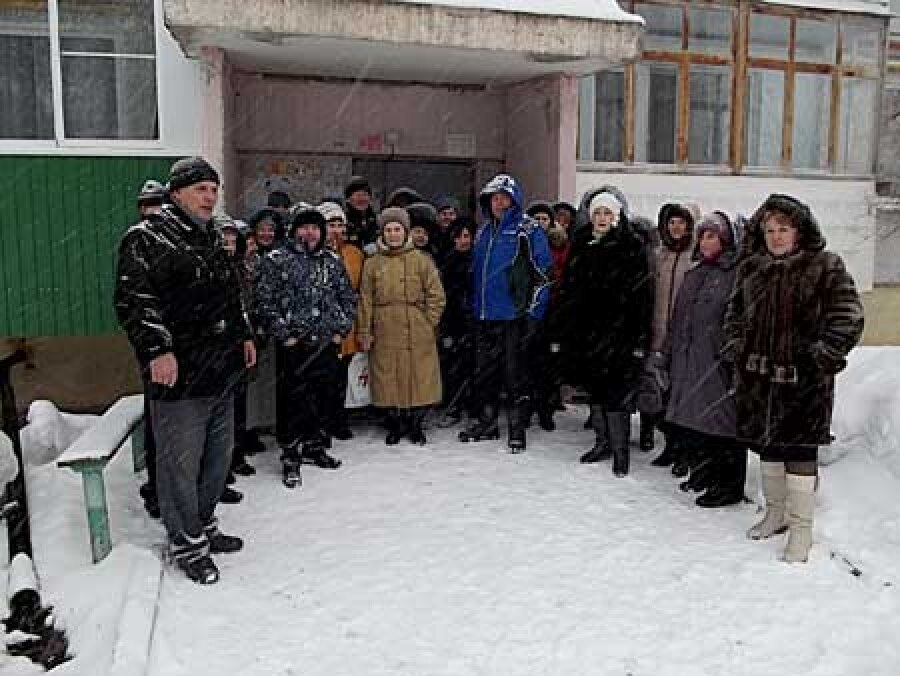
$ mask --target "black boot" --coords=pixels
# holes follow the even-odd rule
[[[691,469],[689,478],[680,484],[680,489],[684,491],[702,492],[716,485],[720,479],[720,469],[716,458],[709,457]]]
[[[286,487],[292,489],[298,487],[302,484],[301,467],[302,460],[298,448],[299,442],[283,448],[282,459],[283,483]]]
[[[652,417],[645,414],[640,414],[640,433],[639,446],[641,451],[646,452],[653,451],[655,443],[654,438],[654,421]]]
[[[196,538],[191,538],[180,533],[169,543],[169,553],[175,563],[185,574],[189,579],[198,584],[207,585],[214,584],[219,581],[219,570],[209,554],[210,547],[206,538],[202,535]]]
[[[555,431],[556,427],[553,417],[553,409],[551,405],[546,407],[543,407],[538,410],[538,416],[539,426],[545,431]]]
[[[250,476],[255,474],[256,472],[255,468],[246,461],[246,447],[241,443],[237,443],[233,452],[231,466],[231,471],[235,474],[243,476]]]
[[[482,409],[479,419],[471,424],[464,430],[459,433],[458,438],[460,442],[475,442],[499,439],[499,435],[498,412],[496,407],[492,405],[485,405]]]
[[[509,411],[508,420],[508,447],[511,453],[520,453],[525,451],[527,446],[526,437],[526,432],[528,420],[531,416],[531,403],[529,398],[526,396],[520,398],[513,403]]]
[[[156,519],[160,519],[160,510],[157,493],[155,487],[148,482],[142,485],[139,490],[139,493],[143,500],[145,509],[150,517]]]
[[[424,421],[426,413],[426,409],[422,408],[418,408],[410,411],[408,416],[409,422],[409,431],[408,438],[413,444],[420,445],[426,445],[427,439],[424,430]]]
[[[596,405],[592,405],[590,418],[595,432],[595,443],[592,449],[581,456],[580,463],[596,463],[607,459],[611,457],[611,450],[609,442],[606,414],[605,410],[600,406]]]
[[[320,437],[306,442],[303,445],[301,455],[302,460],[310,463],[325,469],[336,469],[340,467],[342,462],[328,454],[324,442],[324,437]]]
[[[243,498],[243,494],[236,490],[226,486],[220,498],[220,502],[227,504],[236,504],[241,502]]]
[[[203,529],[209,543],[209,550],[211,554],[228,553],[233,553],[239,551],[243,548],[243,540],[236,536],[227,535],[221,532],[218,527],[218,521],[214,516],[209,523]]]
[[[666,437],[666,441],[663,452],[653,460],[650,464],[657,467],[668,467],[672,465],[677,461],[679,454],[679,449],[674,435],[669,433]]]
[[[626,412],[607,412],[607,422],[610,446],[612,450],[613,462],[613,472],[615,476],[620,478],[625,476],[629,473],[630,451],[628,442],[630,423],[630,414]]]
[[[267,450],[264,444],[259,438],[258,433],[256,429],[248,429],[241,433],[240,443],[244,448],[244,450],[247,455],[251,455],[261,453]]]
[[[720,469],[716,482],[702,495],[697,498],[696,503],[700,507],[715,508],[739,504],[744,499],[744,487],[746,476],[746,449],[730,448],[722,451]]]
[[[388,445],[397,445],[407,433],[407,425],[403,415],[399,409],[392,409],[387,413],[386,420],[386,425],[388,433],[384,442]]]

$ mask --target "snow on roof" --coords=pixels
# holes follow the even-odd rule
[[[870,14],[884,16],[889,16],[891,12],[888,0],[763,0],[768,4],[846,12]]]
[[[618,5],[616,0],[390,0],[396,2],[414,4],[489,10],[586,19],[625,22],[643,22],[641,17],[624,12]]]

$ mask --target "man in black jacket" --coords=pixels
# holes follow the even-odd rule
[[[149,379],[150,411],[157,444],[157,484],[161,515],[174,561],[193,581],[207,585],[218,581],[219,572],[209,553],[238,551],[244,543],[239,539],[219,532],[213,511],[225,484],[233,442],[233,389],[246,367],[253,366],[256,357],[252,334],[241,300],[239,281],[212,226],[212,212],[218,198],[219,176],[203,158],[185,158],[172,165],[169,178],[169,202],[159,211],[128,230],[120,244],[115,296],[116,313]]]

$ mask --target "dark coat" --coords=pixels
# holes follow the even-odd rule
[[[471,276],[472,256],[471,251],[467,252],[452,251],[446,259],[440,270],[442,282],[446,297],[446,304],[440,325],[440,335],[443,346],[450,349],[464,342],[471,347],[471,339],[474,329],[474,318],[472,308],[472,280]],[[445,342],[448,337],[450,342]]]
[[[734,361],[739,438],[757,447],[776,445],[818,446],[829,443],[834,396],[834,375],[844,368],[846,356],[859,340],[863,329],[863,308],[852,279],[839,256],[825,250],[825,241],[817,223],[807,207],[792,198],[774,195],[768,199],[753,218],[726,316],[723,356]],[[774,257],[767,252],[761,232],[763,215],[772,208],[789,212],[800,233],[799,251],[785,257]]]
[[[567,337],[563,347],[569,384],[586,386],[594,402],[611,410],[626,410],[632,397],[640,363],[633,352],[648,349],[652,293],[646,253],[642,242],[625,222],[617,226],[605,237],[575,244],[561,293],[558,318],[552,318],[561,334]]]
[[[347,241],[361,249],[365,249],[366,245],[373,245],[376,241],[378,237],[377,215],[372,207],[368,207],[365,212],[361,212],[355,209],[348,203],[345,208],[345,212],[347,219]]]
[[[700,262],[687,272],[678,294],[665,347],[670,377],[671,387],[666,416],[667,421],[702,433],[723,437],[734,437],[736,433],[736,411],[732,388],[732,373],[728,364],[721,362],[720,353],[724,330],[724,316],[733,287],[736,273],[736,252],[732,249],[715,262]]]
[[[151,359],[172,352],[178,362],[178,380],[172,388],[156,385],[150,388],[150,398],[170,400],[220,396],[238,382],[244,371],[243,342],[253,337],[241,299],[241,283],[221,244],[221,235],[211,226],[199,227],[174,204],[166,204],[161,211],[129,229],[119,244],[115,297],[115,306],[119,322],[127,334],[143,369],[148,369]]]

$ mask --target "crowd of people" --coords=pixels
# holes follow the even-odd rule
[[[566,392],[581,390],[589,402],[593,445],[579,454],[582,464],[610,461],[615,477],[629,474],[631,417],[640,413],[639,447],[651,452],[658,429],[665,445],[651,465],[669,468],[702,507],[730,506],[743,500],[748,449],[760,454],[766,514],[747,534],[755,540],[789,531],[784,559],[805,562],[811,545],[818,447],[829,443],[835,377],[862,333],[863,311],[854,283],[838,255],[825,250],[825,239],[809,207],[790,195],[771,194],[749,219],[674,202],[661,207],[656,224],[631,213],[626,196],[612,185],[589,191],[578,204],[537,200],[526,206],[520,184],[510,175],[497,175],[479,193],[475,219],[452,196],[430,202],[410,187],[394,191],[377,212],[368,180],[354,176],[342,195],[312,205],[276,191],[246,222],[214,217],[219,174],[201,157],[175,162],[165,186],[149,180],[139,198],[142,220],[127,231],[120,245],[115,306],[143,370],[149,448],[154,454],[143,494],[148,510],[162,516],[174,561],[196,582],[215,583],[219,573],[210,554],[239,550],[243,541],[220,532],[214,514],[216,502],[241,500],[228,475],[254,473],[247,456],[265,449],[257,430],[271,428],[280,447],[285,487],[299,487],[303,462],[337,470],[342,462],[331,454],[334,441],[354,438],[345,400],[353,355],[367,353],[372,405],[385,429],[385,444],[426,444],[429,426],[458,426],[461,444],[501,438],[500,414],[504,408],[509,452],[523,453],[532,421],[551,433]]]

